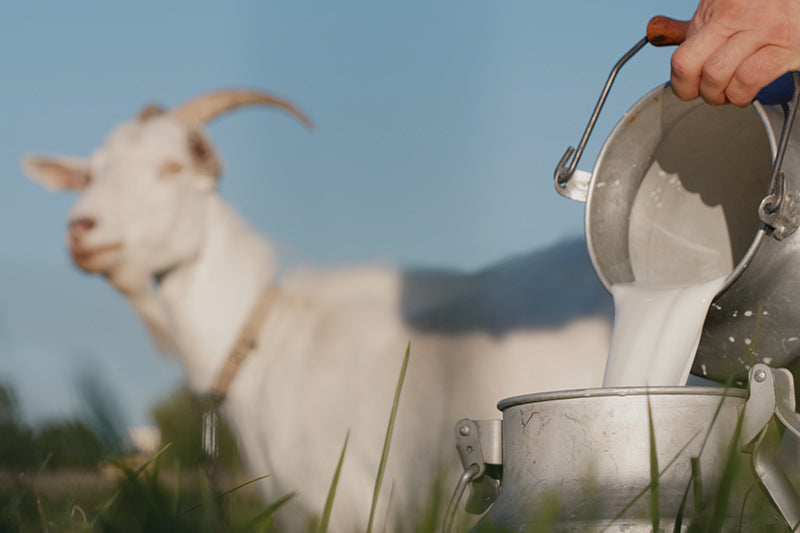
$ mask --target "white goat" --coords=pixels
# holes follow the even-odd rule
[[[606,301],[581,248],[561,263],[543,253],[473,275],[413,274],[377,268],[348,268],[326,273],[299,271],[276,281],[273,247],[255,233],[216,192],[221,164],[201,125],[223,112],[249,104],[277,105],[309,126],[304,114],[283,100],[256,92],[227,91],[203,95],[169,112],[150,106],[132,121],[117,128],[89,159],[25,157],[25,172],[49,189],[84,189],[69,217],[68,245],[75,263],[86,272],[100,273],[125,294],[159,342],[173,350],[181,360],[192,389],[201,395],[227,379],[233,380],[221,408],[239,438],[246,462],[254,475],[271,474],[263,483],[268,499],[298,491],[289,508],[280,510],[277,517],[288,531],[299,531],[305,516],[321,511],[347,431],[350,437],[331,522],[331,531],[350,531],[365,528],[396,380],[406,343],[411,341],[411,357],[392,445],[379,516],[386,516],[389,526],[417,518],[441,465],[458,468],[451,428],[460,417],[499,418],[494,404],[504,397],[538,391],[598,386],[602,378],[609,333],[608,318],[601,313],[573,313],[571,309],[597,311],[598,297]],[[253,320],[255,346],[236,372],[223,369],[243,327],[261,304],[267,318]]]

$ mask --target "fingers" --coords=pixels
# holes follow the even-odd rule
[[[743,102],[742,98],[751,92],[751,85],[759,81],[760,76],[750,76],[742,69],[747,61],[752,66],[756,66],[751,60],[761,58],[763,54],[758,54],[759,49],[765,44],[765,40],[753,36],[751,32],[742,32],[733,35],[711,54],[703,66],[699,86],[699,93],[705,101],[713,105],[732,103],[739,105],[747,105],[752,99]],[[756,94],[761,86],[752,89],[752,97]],[[765,80],[765,85],[775,78]],[[732,80],[737,80],[732,88]]]
[[[722,33],[702,35],[706,32],[700,32],[687,41],[673,54],[671,80],[673,91],[681,100],[690,100],[700,96],[709,104],[720,105],[729,103],[739,106],[749,105],[760,90],[783,74],[800,67],[794,60],[795,54],[779,46],[766,44],[768,40],[753,35],[753,32],[742,32],[726,38]],[[712,51],[707,55],[703,55],[701,50]]]
[[[700,87],[704,66],[711,55],[723,45],[730,35],[720,28],[715,29],[713,23],[705,26],[694,32],[694,21],[689,30],[689,35],[684,43],[673,53],[671,61],[671,76],[670,80],[673,91],[681,100],[690,100],[700,96]]]
[[[750,104],[760,90],[785,73],[796,69],[800,66],[793,63],[793,55],[789,50],[773,45],[761,48],[745,59],[737,69],[725,90],[725,96],[730,103],[742,107]]]
[[[700,96],[708,103],[714,105],[731,104],[743,107],[749,105],[760,90],[785,73],[800,67],[794,60],[794,54],[790,51],[775,45],[761,46],[762,40],[755,40],[744,34],[738,34],[729,39],[698,67],[696,58],[688,67],[675,58],[676,52],[673,56],[673,70],[671,78],[672,87],[676,95],[683,100],[690,100]],[[692,53],[691,47],[688,53]]]

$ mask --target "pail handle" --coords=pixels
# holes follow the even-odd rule
[[[680,45],[685,41],[690,21],[683,21],[663,16],[654,16],[648,23],[646,33],[648,42],[655,46],[665,46]]]
[[[786,191],[784,175],[782,171],[783,160],[787,149],[791,131],[800,101],[800,75],[799,71],[793,71],[791,75],[793,83],[793,97],[789,108],[785,110],[785,116],[777,151],[772,167],[767,195],[760,203],[758,213],[762,222],[773,229],[772,234],[775,239],[780,240],[794,233],[800,225],[798,214],[800,207],[792,195]]]
[[[616,77],[621,68],[640,50],[649,42],[655,46],[678,45],[685,39],[689,21],[681,21],[661,16],[656,16],[649,21],[645,36],[617,61],[610,73],[577,148],[569,146],[556,167],[555,174],[555,187],[559,194],[574,199],[583,201],[586,197],[586,183],[571,182],[579,161]]]

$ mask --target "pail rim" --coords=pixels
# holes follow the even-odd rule
[[[641,116],[647,110],[662,106],[668,101],[686,108],[683,114],[696,107],[709,106],[699,99],[688,102],[681,102],[671,90],[669,81],[658,85],[641,97],[620,119],[612,129],[596,157],[587,194],[584,221],[584,233],[591,262],[601,284],[609,291],[614,283],[626,283],[634,280],[613,279],[602,265],[599,252],[593,238],[596,232],[593,228],[593,204],[597,202],[595,180],[609,157],[608,153],[618,138],[624,137],[626,131],[634,122],[641,123]],[[717,296],[725,292],[737,280],[752,261],[764,240],[767,230],[762,221],[756,229],[746,251],[725,277],[724,283]],[[758,100],[749,105],[763,126],[770,152],[770,157],[774,160],[778,147],[778,141],[764,106]],[[639,161],[632,165],[646,167],[649,162]],[[770,192],[764,189],[764,195]]]
[[[592,397],[613,397],[682,395],[687,396],[720,396],[738,398],[746,398],[746,390],[738,388],[681,386],[667,386],[663,387],[615,387],[580,389],[529,394],[516,396],[504,399],[497,403],[497,407],[501,412],[512,407],[527,404],[548,401],[568,399],[578,399]]]

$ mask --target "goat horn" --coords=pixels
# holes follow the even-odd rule
[[[204,123],[213,119],[223,113],[247,105],[261,104],[276,106],[285,110],[301,122],[306,128],[311,129],[312,123],[306,115],[292,104],[285,100],[262,92],[243,90],[227,90],[204,94],[194,98],[172,110],[169,114],[184,124],[191,124]]]

